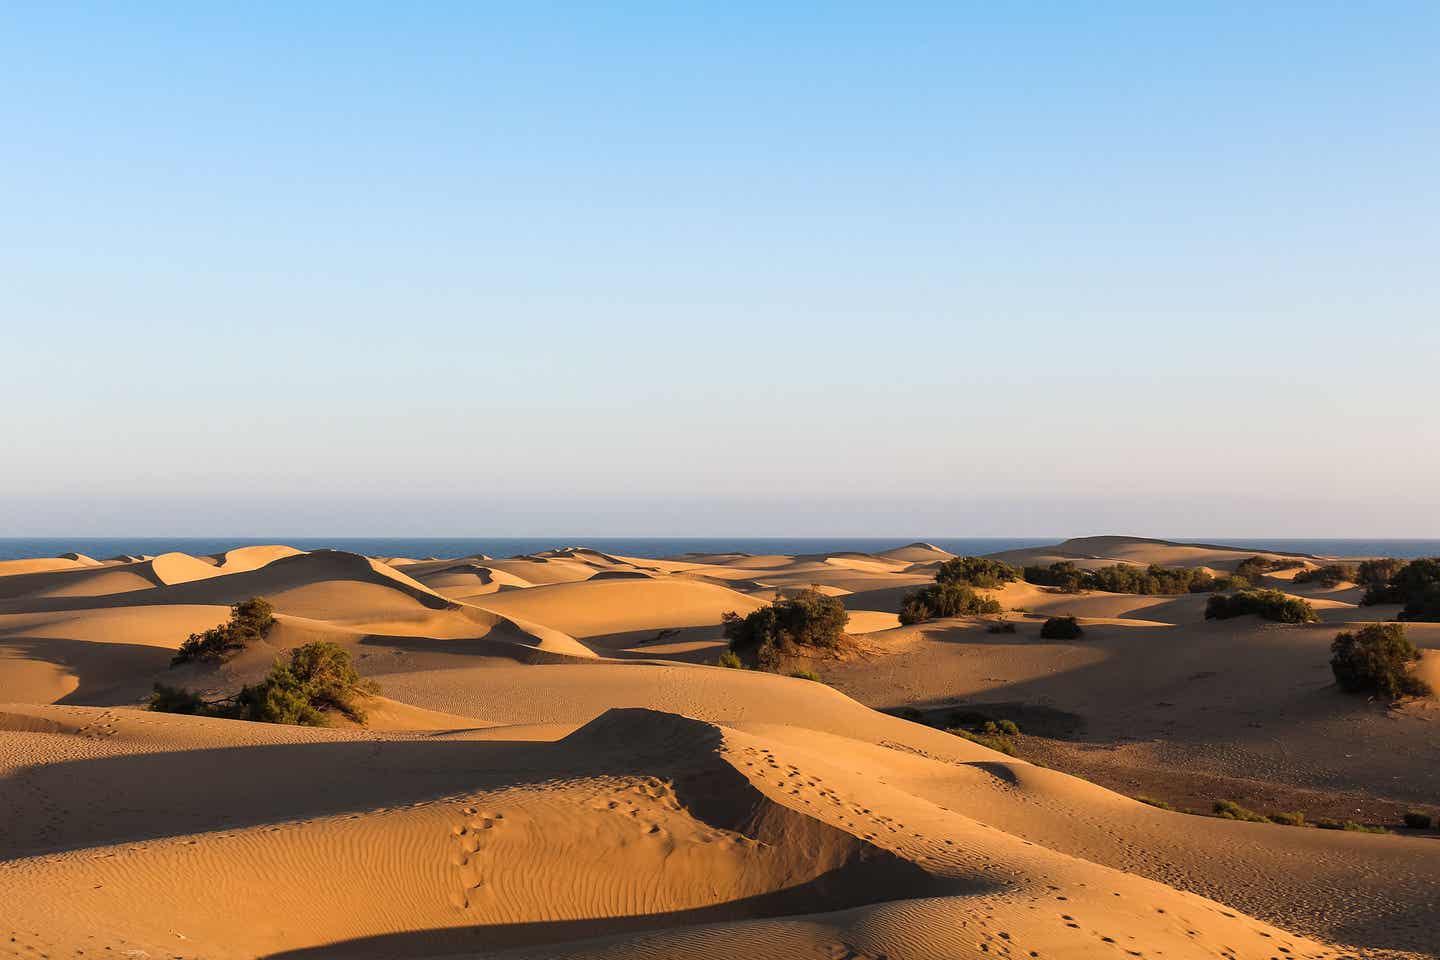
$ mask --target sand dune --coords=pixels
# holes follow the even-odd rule
[[[919,542],[874,555],[619,557],[575,546],[512,559],[379,560],[342,552],[254,546],[199,559],[177,554],[100,563],[77,557],[0,568],[0,956],[242,957],[450,957],[697,958],[1212,957],[1440,956],[1440,866],[1435,836],[1345,833],[1182,815],[1139,803],[1121,792],[1247,790],[1250,803],[1301,797],[1382,815],[1440,798],[1434,702],[1414,701],[1391,710],[1337,692],[1325,656],[1337,628],[1395,614],[1395,608],[1357,607],[1357,590],[1275,583],[1312,600],[1324,622],[1287,627],[1254,619],[1204,622],[1204,598],[1062,593],[1018,582],[997,591],[1016,632],[993,635],[985,617],[898,626],[902,595],[930,578],[946,552]],[[364,726],[294,727],[149,712],[138,707],[155,679],[214,693],[257,680],[276,656],[319,638],[339,644],[383,688]],[[847,604],[855,649],[804,663],[828,682],[701,665],[722,649],[721,617],[813,585]],[[271,600],[279,620],[263,639],[220,666],[169,666],[183,638],[225,620],[230,604],[258,594]],[[1253,552],[1120,538],[1082,538],[1028,555],[1086,554],[1087,562],[1184,563],[1228,569]],[[1008,756],[938,728],[876,711],[904,706],[926,717],[977,707],[1021,722],[1018,748],[1058,768],[1081,770],[1121,791]],[[1412,624],[1422,674],[1440,682],[1440,625]],[[1071,642],[1040,640],[1040,623],[1057,613],[1080,616],[1086,635]]]

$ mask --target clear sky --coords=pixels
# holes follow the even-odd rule
[[[1440,536],[1440,4],[1425,2],[764,3],[0,3],[0,534],[141,535],[881,535]]]

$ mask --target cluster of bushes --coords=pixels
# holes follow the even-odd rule
[[[787,658],[817,650],[834,652],[844,644],[848,614],[840,600],[826,595],[813,588],[808,588],[789,598],[778,597],[770,604],[743,616],[733,612],[723,614],[724,635],[729,642],[730,652],[742,663],[768,670],[779,670]]]
[[[1298,584],[1314,582],[1327,587],[1334,587],[1346,582],[1357,582],[1358,573],[1356,567],[1346,564],[1327,564],[1317,568],[1302,570],[1295,575],[1293,582]]]
[[[894,716],[936,728],[1011,756],[1016,755],[1015,743],[1009,738],[1020,734],[1020,728],[1014,721],[1007,719],[993,719],[982,712],[966,709],[951,710],[942,720],[930,718],[923,712],[913,707],[906,706],[889,711]]]
[[[1003,613],[1003,607],[997,599],[979,593],[967,584],[948,582],[937,582],[907,595],[904,599],[899,615],[900,623],[907,625],[939,618]]]
[[[278,657],[266,678],[257,684],[244,686],[234,697],[206,700],[188,690],[156,683],[148,706],[155,711],[297,725],[325,726],[331,714],[338,713],[358,723],[365,722],[364,699],[380,692],[378,684],[357,674],[347,650],[332,642],[317,641],[292,650],[288,661]]]
[[[1390,559],[1364,562],[1361,566],[1359,574],[1367,588],[1362,604],[1403,603],[1399,619],[1411,621],[1440,622],[1440,556],[1407,561]]]
[[[1404,696],[1423,696],[1432,692],[1429,684],[1407,671],[1408,665],[1420,659],[1419,651],[1407,637],[1403,625],[1396,623],[1374,623],[1356,631],[1339,633],[1332,643],[1330,664],[1338,685],[1346,692],[1379,695],[1393,702]]]
[[[1038,585],[1056,587],[1065,592],[1088,590],[1139,595],[1166,595],[1209,592],[1223,587],[1227,581],[1217,579],[1208,571],[1197,568],[1168,568],[1154,563],[1147,567],[1125,564],[1117,564],[1092,570],[1082,570],[1071,561],[1061,561],[1045,566],[1025,566],[1023,573],[1025,581]]]
[[[172,665],[194,662],[220,662],[262,638],[275,622],[272,605],[263,597],[254,597],[232,605],[230,619],[224,623],[198,634],[191,634],[180,646],[172,659]]]
[[[1016,756],[1015,743],[1009,738],[1020,733],[1018,725],[1007,719],[996,721],[987,720],[977,726],[957,726],[946,728],[947,732],[992,749],[1009,756]]]
[[[906,625],[947,617],[999,614],[1004,609],[997,599],[978,593],[977,589],[996,589],[1019,579],[1022,573],[1019,569],[1002,561],[982,557],[962,556],[945,561],[937,569],[934,583],[906,595],[899,613],[900,622]]]
[[[1356,582],[1369,588],[1374,587],[1383,588],[1407,565],[1407,561],[1396,558],[1377,558],[1361,562],[1357,569],[1357,578]],[[1369,602],[1386,602],[1379,600]]]
[[[1225,799],[1214,802],[1211,811],[1212,815],[1219,818],[1250,822],[1266,823],[1305,828],[1312,827],[1323,829],[1376,834],[1386,834],[1390,832],[1386,827],[1377,825],[1365,825],[1353,820],[1339,820],[1323,818],[1312,821],[1301,811],[1278,812],[1267,814],[1253,810],[1233,800]],[[1434,821],[1430,815],[1417,811],[1411,811],[1404,814],[1403,821],[1404,826],[1411,829],[1429,829]],[[1175,807],[1163,800],[1143,795],[1134,797],[1137,801],[1168,811],[1176,811]]]
[[[1352,820],[1339,821],[1331,819],[1320,819],[1313,822],[1307,820],[1303,811],[1283,812],[1265,815],[1249,809],[1232,800],[1220,800],[1213,805],[1213,815],[1221,818],[1254,822],[1271,823],[1289,826],[1302,827],[1314,826],[1323,829],[1380,834],[1390,833],[1385,827],[1364,825]],[[1410,822],[1410,815],[1406,814],[1407,827]]]
[[[1204,614],[1206,619],[1224,619],[1253,614],[1273,621],[1285,623],[1312,623],[1319,619],[1312,606],[1305,600],[1287,595],[1277,590],[1260,590],[1246,589],[1233,594],[1216,594],[1209,597]]]
[[[1234,574],[1248,582],[1252,582],[1262,575],[1281,570],[1305,566],[1304,561],[1297,558],[1268,558],[1256,555],[1242,560],[1235,569]]]
[[[965,584],[975,588],[988,589],[998,588],[1020,579],[1021,570],[1002,561],[982,557],[960,556],[943,562],[937,570],[935,577],[937,583]]]

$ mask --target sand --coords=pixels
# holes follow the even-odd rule
[[[524,558],[383,559],[273,545],[202,557],[10,561],[0,574],[0,957],[260,957],[886,958],[1023,957],[1307,957],[1440,955],[1440,847],[1435,833],[1372,835],[1229,821],[1160,810],[1097,784],[880,711],[983,706],[1022,719],[1021,749],[1115,782],[1244,782],[1349,803],[1433,805],[1440,797],[1436,704],[1416,701],[1393,711],[1340,694],[1329,680],[1324,654],[1336,629],[1395,612],[1355,606],[1356,590],[1266,583],[1314,598],[1323,624],[1204,623],[1203,598],[1060,594],[1019,583],[998,591],[1017,633],[990,635],[981,619],[898,626],[898,602],[950,555],[920,542],[871,555],[620,557],[571,546]],[[261,677],[275,656],[316,638],[339,642],[382,687],[365,723],[306,728],[153,713],[141,706],[156,679],[216,694]],[[826,682],[710,666],[724,647],[721,618],[813,584],[847,604],[854,650],[808,663]],[[179,641],[226,618],[229,604],[259,593],[272,600],[278,622],[259,645],[219,667],[169,665]],[[1251,552],[1089,537],[1026,553],[1231,568]],[[1039,622],[1053,612],[1080,615],[1087,635],[1065,643],[1039,640]],[[1440,673],[1440,626],[1414,626],[1427,676]]]

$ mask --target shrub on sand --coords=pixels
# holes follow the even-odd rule
[[[180,646],[172,659],[172,666],[189,662],[217,662],[222,661],[262,638],[275,623],[273,609],[264,597],[253,597],[232,605],[229,621],[198,634],[191,634]]]
[[[1040,633],[1041,638],[1048,639],[1075,639],[1081,637],[1084,631],[1076,617],[1072,616],[1061,616],[1047,619],[1041,628]]]
[[[805,652],[837,650],[845,640],[844,629],[849,616],[840,600],[810,588],[800,591],[792,597],[778,597],[770,604],[743,616],[733,612],[724,613],[724,633],[734,654],[742,660],[768,670],[778,670],[786,658]]]
[[[1226,619],[1247,615],[1256,615],[1273,621],[1285,623],[1305,623],[1318,622],[1318,616],[1308,602],[1276,590],[1242,590],[1233,594],[1215,594],[1210,597],[1205,608],[1205,619]]]
[[[1405,696],[1423,696],[1432,692],[1428,684],[1408,671],[1408,665],[1420,659],[1420,653],[1407,637],[1403,625],[1396,623],[1374,623],[1354,632],[1340,632],[1332,643],[1330,664],[1338,685],[1346,692],[1375,694],[1393,702]]]
[[[915,624],[938,618],[996,614],[1003,612],[1003,608],[998,600],[979,593],[970,586],[954,583],[935,583],[905,596],[899,615],[900,622],[905,625]]]
[[[972,556],[959,556],[946,561],[939,566],[934,578],[937,583],[948,583],[968,585],[972,587],[988,589],[998,588],[1021,577],[1021,571],[1015,567],[1002,561]]]
[[[277,658],[266,678],[257,684],[244,686],[236,696],[208,701],[189,691],[157,683],[149,701],[150,710],[274,723],[317,726],[327,725],[332,714],[340,714],[358,723],[365,722],[364,700],[379,693],[378,683],[358,675],[345,648],[331,642],[317,641],[292,650],[289,659]]]
[[[1253,822],[1270,822],[1266,816],[1247,808],[1235,801],[1227,799],[1216,801],[1213,806],[1213,813],[1220,818]]]

